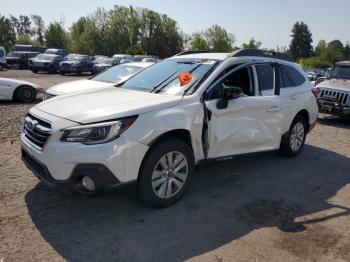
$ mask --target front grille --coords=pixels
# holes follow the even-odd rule
[[[40,150],[42,150],[52,133],[51,124],[41,119],[37,118],[30,114],[28,114],[25,118],[23,128],[23,132],[26,138]]]
[[[50,94],[46,92],[45,92],[43,96],[43,100],[47,100],[56,96],[57,95]]]
[[[330,89],[321,89],[320,96],[318,97],[328,99],[326,98],[332,97],[336,98],[337,102],[338,102],[342,105],[346,105],[347,103],[348,98],[350,97],[350,93],[345,91],[336,90]]]

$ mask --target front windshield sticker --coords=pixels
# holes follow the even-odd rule
[[[187,84],[191,82],[193,78],[190,72],[188,71],[184,71],[184,72],[180,74],[178,78],[180,82],[181,86],[187,85]]]

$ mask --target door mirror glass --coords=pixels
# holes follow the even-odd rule
[[[235,99],[241,96],[242,92],[242,89],[240,87],[228,85],[223,84],[223,95],[224,99],[228,100]]]
[[[229,99],[230,100],[239,98],[242,94],[242,90],[240,87],[222,84],[222,88],[223,92],[222,98],[218,100],[217,107],[218,109],[222,109],[227,108],[228,104]]]

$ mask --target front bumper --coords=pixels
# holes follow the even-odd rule
[[[328,101],[321,99],[318,100],[319,111],[320,113],[324,113],[329,114],[340,116],[350,116],[350,106],[344,105],[339,104],[341,103],[330,101]]]
[[[47,186],[66,192],[70,193],[75,192],[83,194],[87,194],[92,193],[84,189],[82,185],[81,180],[83,176],[88,176],[94,181],[96,185],[96,190],[93,192],[98,192],[108,188],[113,187],[121,183],[112,173],[108,168],[101,164],[80,164],[75,167],[72,172],[69,178],[65,180],[58,180],[53,178],[48,169],[44,164],[34,158],[27,152],[22,148],[22,154],[21,158],[28,169],[32,171],[35,176]]]
[[[50,65],[46,66],[44,66],[32,65],[34,64],[30,65],[30,69],[34,71],[34,70],[38,71],[42,71],[47,72],[49,71]]]
[[[21,146],[25,156],[29,156],[23,160],[30,158],[39,165],[41,172],[37,172],[38,169],[31,168],[35,174],[45,174],[40,176],[43,181],[50,182],[47,184],[66,184],[72,180],[76,184],[75,173],[83,168],[85,173],[96,173],[98,179],[103,177],[102,173],[110,174],[116,179],[104,179],[101,188],[109,187],[121,183],[131,182],[137,179],[140,167],[146,153],[149,147],[143,144],[137,142],[131,141],[123,134],[118,138],[108,143],[92,145],[86,145],[79,143],[62,142],[60,139],[63,133],[62,129],[78,125],[75,123],[43,112],[33,107],[30,113],[39,118],[52,123],[52,133],[45,145],[41,149],[35,146],[22,131],[21,138]],[[99,168],[95,168],[96,164]]]

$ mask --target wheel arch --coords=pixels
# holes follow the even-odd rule
[[[185,142],[191,149],[194,154],[192,144],[190,131],[186,129],[175,129],[173,130],[167,131],[154,138],[151,142],[148,143],[149,148],[144,156],[139,169],[139,172],[137,180],[139,180],[141,171],[145,161],[153,148],[160,143],[166,139],[176,138],[181,140]]]
[[[178,138],[184,141],[185,143],[189,145],[192,150],[193,150],[192,144],[190,131],[186,129],[176,129],[168,131],[167,131],[161,134],[152,140],[148,145],[150,148],[161,141],[161,140],[166,139],[170,137],[173,137]]]
[[[306,121],[307,128],[307,132],[309,132],[310,128],[310,117],[309,112],[305,109],[303,109],[299,111],[296,115],[297,117],[298,115],[303,117]]]
[[[14,89],[12,95],[12,100],[15,100],[16,98],[16,94],[20,88],[25,87],[30,87],[34,89],[36,93],[37,91],[33,86],[26,84],[22,84],[20,85],[15,88]]]

